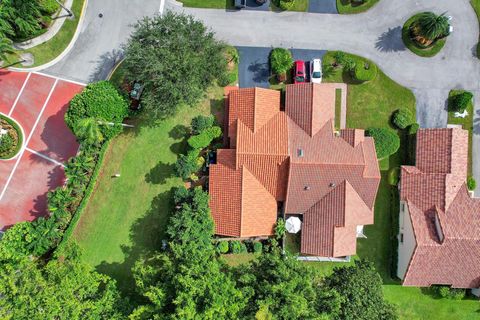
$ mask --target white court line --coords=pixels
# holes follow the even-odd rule
[[[30,152],[38,156],[55,164],[61,166],[65,168],[65,165],[63,163],[56,161],[56,160],[49,157],[41,153],[30,148],[26,147],[25,149]]]
[[[17,96],[8,114],[8,116],[11,116],[19,100],[19,99],[23,92],[29,79],[31,75],[29,72],[22,86],[20,91]]]
[[[26,147],[31,139],[32,136],[45,109],[58,82],[58,78],[54,84],[50,91],[44,104],[34,124],[28,137],[23,146],[21,151],[18,156],[17,160],[14,166],[0,195],[0,201],[1,201],[6,192],[7,189],[16,170],[24,153],[26,149]]]
[[[64,78],[51,75],[39,72],[32,72],[34,73],[43,76],[51,78],[58,80],[72,83],[80,85],[85,87],[87,84],[80,82],[72,80],[71,80]]]

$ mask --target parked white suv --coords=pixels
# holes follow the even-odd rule
[[[322,81],[322,64],[321,59],[313,59],[310,63],[310,81],[314,83],[321,83]]]

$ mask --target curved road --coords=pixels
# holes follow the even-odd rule
[[[233,45],[266,47],[277,46],[312,49],[342,50],[364,56],[376,62],[388,76],[412,90],[417,98],[417,119],[422,127],[445,127],[447,123],[446,100],[450,89],[458,87],[475,92],[475,119],[473,156],[474,160],[474,176],[480,181],[480,61],[474,55],[479,36],[478,20],[468,0],[381,0],[376,6],[365,13],[354,15],[320,14],[313,13],[241,11],[183,8],[173,0],[165,0],[164,9],[188,13],[202,20],[216,32],[217,37]],[[86,82],[104,79],[121,55],[120,44],[126,40],[131,29],[131,24],[143,16],[158,13],[162,0],[90,0],[80,35],[72,51],[62,61],[45,71],[51,74]],[[454,30],[441,52],[433,58],[420,58],[406,49],[401,40],[401,26],[411,16],[420,11],[448,12],[453,18],[451,22]],[[98,18],[98,12],[104,13],[104,18]]]

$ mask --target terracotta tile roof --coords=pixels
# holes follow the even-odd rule
[[[417,162],[416,167],[404,166],[401,171],[400,198],[407,202],[416,242],[416,247],[409,264],[403,283],[408,286],[429,286],[433,284],[445,284],[461,288],[475,288],[480,286],[480,199],[471,198],[466,187],[468,148],[468,132],[463,129],[430,129],[420,130],[417,134]],[[438,220],[439,232],[434,220]]]
[[[364,137],[364,130],[343,130],[339,136],[334,133],[333,124],[335,109],[335,86],[330,84],[287,85],[286,92],[286,112],[280,111],[280,100],[278,91],[262,89],[240,89],[229,94],[228,132],[232,149],[219,151],[218,164],[211,166],[210,179],[211,206],[217,234],[236,236],[257,236],[271,234],[277,217],[277,202],[284,202],[285,214],[305,214],[302,235],[302,252],[306,254],[331,256],[354,254],[356,246],[356,225],[373,224],[373,206],[380,179],[380,174],[373,139]],[[225,225],[224,219],[231,220]]]

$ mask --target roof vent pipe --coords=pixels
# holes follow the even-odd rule
[[[329,184],[329,187],[333,188],[334,186],[335,188],[336,184],[332,182],[332,183]]]

